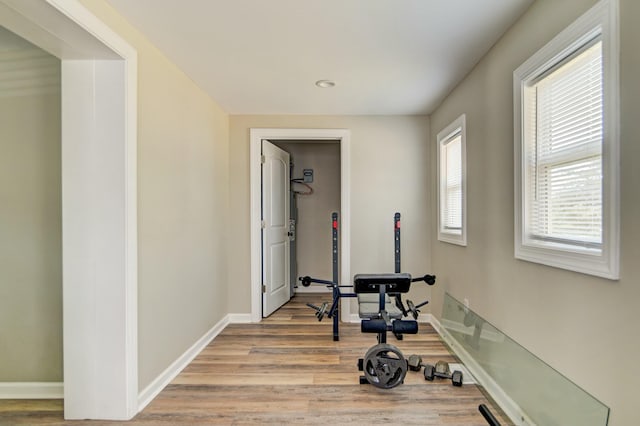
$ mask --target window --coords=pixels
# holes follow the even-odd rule
[[[604,0],[599,3],[554,39],[514,72],[515,142],[515,227],[515,256],[521,259],[613,279],[618,279],[618,178],[617,173],[618,151],[617,128],[617,49],[615,1]]]
[[[466,150],[465,115],[462,115],[437,135],[438,149],[438,174],[439,178],[438,201],[439,210],[438,223],[438,240],[466,246]]]

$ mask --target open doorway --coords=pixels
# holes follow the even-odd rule
[[[0,25],[0,64],[2,79],[0,87],[0,295],[0,340],[2,347],[0,354],[0,383],[31,383],[30,387],[47,396],[62,397],[63,392],[62,305],[61,131],[60,84],[60,60],[8,30]],[[9,390],[7,385],[3,385],[4,391],[10,396],[18,393],[18,389]]]
[[[340,211],[341,190],[340,185],[340,146],[338,140],[294,141],[270,140],[290,155],[290,235],[290,294],[312,292],[332,292],[328,288],[319,286],[305,287],[298,285],[297,277],[304,275],[329,279],[332,275],[332,248],[331,213]]]
[[[350,144],[350,131],[342,129],[251,129],[250,151],[251,197],[251,303],[252,309],[251,316],[252,322],[259,322],[262,317],[262,266],[262,222],[261,207],[262,197],[261,174],[261,149],[263,140],[272,141],[294,151],[298,151],[297,156],[304,151],[313,152],[312,145],[333,144],[333,149],[338,152],[339,166],[339,209],[341,229],[340,238],[340,280],[347,283],[350,279],[350,198],[349,194],[350,170],[349,164]],[[301,178],[302,170],[295,168],[293,178]],[[349,307],[346,303],[342,308],[342,315],[349,315]],[[331,255],[329,242],[325,251],[327,255]],[[298,275],[297,271],[290,277],[293,281]],[[330,211],[325,221],[330,222]],[[316,252],[322,251],[317,243]],[[300,148],[307,144],[312,148]],[[331,265],[330,259],[327,264],[330,269]],[[321,211],[316,214],[321,215]]]
[[[137,318],[137,171],[136,167],[137,53],[131,46],[79,3],[71,0],[49,0],[45,2],[28,2],[13,0],[0,0],[0,25],[59,59],[61,63],[61,88],[62,274],[64,416],[68,419],[103,419],[128,420],[138,412]],[[26,383],[26,389],[40,390],[39,383]]]

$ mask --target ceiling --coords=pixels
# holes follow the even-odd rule
[[[106,0],[230,114],[428,115],[527,8],[534,0]],[[332,88],[317,88],[315,82],[321,79],[333,80],[336,85]]]

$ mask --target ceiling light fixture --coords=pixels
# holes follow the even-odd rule
[[[315,82],[315,84],[316,86],[322,88],[331,88],[335,86],[336,84],[334,81],[330,80],[319,80]]]

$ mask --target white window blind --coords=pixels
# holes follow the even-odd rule
[[[602,242],[602,155],[603,133],[603,70],[601,41],[595,39],[557,66],[545,73],[526,89],[529,93],[526,119],[531,120],[526,139],[527,197],[526,228],[530,239],[600,250]]]
[[[442,200],[444,204],[441,210],[441,221],[442,231],[459,235],[462,231],[462,170],[461,129],[458,129],[454,134],[441,145],[442,180],[444,184]]]

